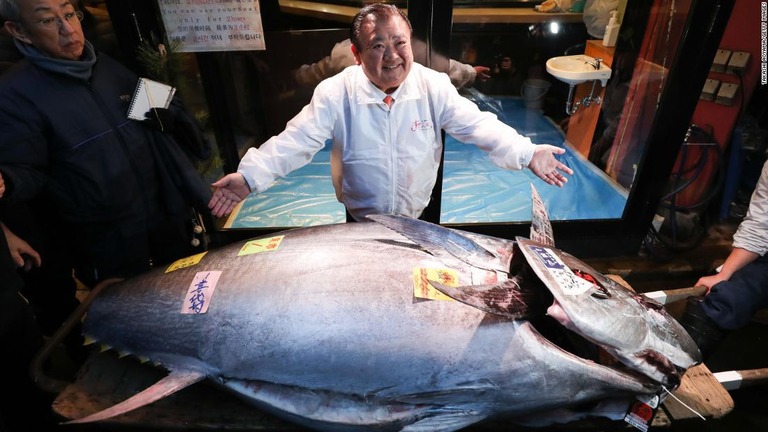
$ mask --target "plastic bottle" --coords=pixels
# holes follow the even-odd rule
[[[607,47],[611,47],[615,46],[618,36],[619,29],[620,25],[617,21],[617,11],[615,10],[610,12],[610,18],[608,23],[605,29],[603,40],[603,45]]]

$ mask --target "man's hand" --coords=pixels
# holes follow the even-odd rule
[[[567,178],[563,174],[573,175],[573,170],[555,158],[554,154],[564,154],[566,149],[550,145],[537,145],[528,167],[532,172],[548,184],[555,185],[561,187],[567,182]]]
[[[490,79],[490,68],[485,66],[474,66],[476,73],[475,81],[485,81],[489,79]]]
[[[3,177],[2,178],[2,173],[0,173],[0,197],[1,199],[4,194],[6,189]]]
[[[16,267],[23,267],[25,271],[31,270],[31,266],[40,267],[41,263],[41,258],[38,252],[34,249],[24,240],[17,236],[4,225],[0,221],[0,226],[4,232],[8,245],[9,250]]]
[[[707,296],[712,288],[720,282],[727,281],[738,271],[754,261],[761,256],[756,253],[740,247],[734,247],[719,270],[716,274],[702,277],[698,280],[695,286],[702,286],[707,288]]]
[[[237,204],[249,195],[250,189],[244,177],[239,173],[230,173],[211,185],[214,189],[213,195],[208,205],[213,215],[219,217],[228,216]]]
[[[145,122],[161,132],[173,133],[175,126],[175,118],[173,113],[170,109],[160,108],[150,108],[145,114]]]
[[[694,286],[702,286],[707,288],[705,295],[709,294],[713,286],[721,282],[730,279],[724,275],[719,273],[713,275],[701,277]]]

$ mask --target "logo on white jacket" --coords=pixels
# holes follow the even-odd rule
[[[420,120],[414,121],[411,125],[411,131],[423,130],[427,129],[431,129],[433,128],[433,124],[430,120],[426,119],[424,120]]]

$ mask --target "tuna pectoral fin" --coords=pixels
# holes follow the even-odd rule
[[[172,394],[206,378],[206,375],[196,371],[176,371],[171,373],[150,387],[118,404],[98,412],[82,418],[65,422],[65,424],[88,423],[107,419],[136,409],[149,404]]]
[[[478,285],[458,287],[450,287],[433,280],[429,281],[437,290],[456,300],[491,314],[499,315],[515,319],[523,319],[540,315],[544,304],[540,294],[532,290],[522,289],[515,279],[508,279],[496,285]]]
[[[469,410],[461,411],[446,410],[446,413],[440,413],[426,417],[414,423],[408,425],[402,428],[400,432],[432,432],[436,431],[447,432],[456,431],[485,420],[487,416],[478,412]]]

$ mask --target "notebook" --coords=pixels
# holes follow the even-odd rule
[[[145,114],[152,108],[168,108],[175,93],[176,89],[169,85],[143,77],[139,79],[128,110],[128,117],[137,120],[146,120]]]

